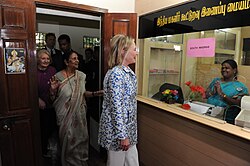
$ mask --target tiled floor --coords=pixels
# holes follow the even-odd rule
[[[105,155],[101,154],[94,149],[95,148],[90,147],[89,156],[88,166],[105,166],[106,164],[106,162]],[[43,157],[43,162],[44,162],[43,166],[62,166],[57,162],[52,163],[54,162],[50,159],[52,158],[47,157]]]

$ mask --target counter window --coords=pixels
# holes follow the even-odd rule
[[[188,100],[191,92],[190,88],[184,84],[188,81],[191,81],[193,85],[199,85],[207,89],[210,83],[216,78],[222,77],[221,70],[221,63],[228,59],[232,59],[236,61],[238,65],[238,80],[245,84],[248,89],[250,88],[250,82],[247,82],[247,78],[250,78],[250,76],[247,71],[248,67],[242,65],[249,64],[248,60],[250,44],[246,45],[250,40],[250,27],[239,27],[235,28],[228,28],[197,32],[162,36],[140,39],[140,65],[143,68],[140,74],[144,76],[139,80],[142,87],[139,93],[146,97],[152,98],[153,95],[159,92],[159,88],[165,83],[173,84],[181,87],[184,96],[184,100]],[[205,38],[214,38],[215,42],[214,56],[210,57],[191,57],[187,56],[187,44],[190,39],[203,39]],[[206,103],[207,99],[202,99],[199,101]]]

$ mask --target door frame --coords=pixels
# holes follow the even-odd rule
[[[107,14],[108,12],[108,10],[106,9],[90,6],[89,5],[77,4],[69,2],[56,0],[34,0],[35,4],[35,8],[39,7],[52,9],[55,10],[62,10],[68,12],[85,14],[95,16],[99,16],[101,17],[100,24],[100,37],[103,38],[102,29],[102,19],[106,12]],[[103,52],[102,52],[104,45],[103,41],[101,40],[101,44],[100,51],[99,56],[100,54],[101,59],[103,59],[102,56],[104,56]],[[96,150],[98,150],[99,149],[94,143],[93,145]],[[100,63],[100,69],[102,69],[102,63]],[[101,75],[100,79],[102,79],[103,76]],[[103,80],[100,80],[100,84],[102,81]],[[103,73],[101,72],[100,72],[101,74]],[[35,21],[36,23],[36,18]],[[35,10],[36,12],[36,9]]]

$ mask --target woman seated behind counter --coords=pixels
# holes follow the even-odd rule
[[[238,72],[237,63],[233,60],[229,59],[231,60],[225,60],[221,65],[221,70],[222,78],[215,78],[210,84],[206,92],[207,103],[226,108],[225,109],[225,115],[224,119],[229,123],[230,123],[234,124],[234,120],[237,115],[236,111],[239,110],[240,103],[242,96],[250,94],[248,92],[248,91],[247,87],[241,82],[237,81],[237,76]]]

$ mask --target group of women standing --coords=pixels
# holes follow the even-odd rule
[[[137,142],[136,102],[137,84],[135,73],[129,68],[129,64],[135,63],[135,59],[138,53],[135,46],[134,40],[123,35],[116,35],[111,42],[111,47],[109,65],[110,69],[105,76],[104,85],[104,90],[90,92],[85,89],[86,75],[78,69],[79,62],[77,53],[73,51],[63,54],[64,58],[65,68],[57,73],[54,68],[50,66],[51,58],[48,51],[42,50],[38,52],[39,105],[40,113],[47,112],[56,116],[56,121],[59,128],[59,138],[61,153],[61,164],[64,166],[83,166],[87,165],[88,155],[88,137],[86,113],[86,97],[91,97],[102,96],[104,91],[103,111],[100,124],[99,143],[108,150],[108,165],[124,165],[124,163],[135,166],[138,165],[138,157],[135,145]],[[48,142],[43,142],[44,153],[46,153],[46,146]],[[50,128],[52,123],[52,119],[46,127]],[[47,137],[51,134],[50,132]]]
[[[42,128],[41,129],[46,131],[52,129],[52,124],[55,123],[55,119],[57,120],[57,125],[59,128],[59,138],[61,150],[61,163],[63,166],[72,165],[78,166],[83,165],[87,165],[88,153],[88,136],[86,114],[86,102],[85,97],[90,97],[101,96],[103,93],[103,91],[90,92],[85,90],[85,81],[86,75],[83,73],[77,70],[79,62],[77,54],[74,52],[69,52],[64,55],[64,60],[66,68],[56,73],[55,69],[51,66],[49,66],[51,62],[51,58],[49,52],[45,50],[38,51],[38,63],[39,95],[39,106],[41,115],[46,114],[45,116],[41,116],[41,123],[45,121],[49,121],[46,126],[41,124]],[[42,139],[45,141],[42,144],[43,149],[43,153],[46,154],[47,147],[48,143],[48,138],[53,133],[47,132],[46,138]],[[54,113],[56,114],[56,118],[53,117]],[[45,118],[51,118],[49,120]],[[41,134],[44,136],[44,133]]]

